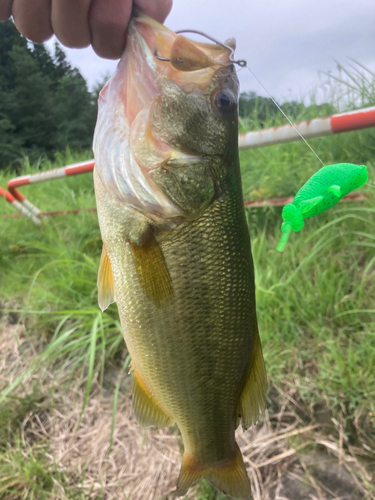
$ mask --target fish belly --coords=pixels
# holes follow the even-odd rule
[[[215,463],[235,455],[237,448],[234,438],[239,401],[248,375],[252,349],[257,328],[253,268],[248,231],[241,196],[231,193],[221,200],[216,200],[199,219],[164,234],[158,240],[172,281],[174,296],[166,305],[155,305],[144,293],[139,282],[135,263],[121,223],[121,208],[116,211],[114,198],[110,204],[96,181],[99,217],[102,225],[111,226],[111,241],[105,241],[105,231],[102,231],[114,275],[116,298],[127,347],[131,355],[135,373],[139,376],[153,398],[178,426],[182,434],[186,453],[191,454],[198,463]]]

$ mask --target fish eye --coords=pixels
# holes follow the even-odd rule
[[[212,93],[211,100],[214,106],[219,110],[224,113],[228,113],[234,110],[236,105],[236,100],[233,94],[230,90],[226,89],[220,89]]]

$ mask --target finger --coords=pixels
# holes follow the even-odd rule
[[[138,6],[144,13],[161,23],[163,23],[170,12],[172,7],[172,0],[134,0],[134,4]]]
[[[124,50],[126,42],[126,32],[131,13],[132,5],[132,0],[92,0],[89,16],[89,20],[92,34],[92,45],[95,52],[101,57],[109,59],[116,59],[120,58]]]
[[[87,47],[91,41],[91,34],[88,19],[88,15],[90,4],[90,0],[52,0],[52,9],[51,18],[53,30],[60,42],[67,47],[78,48]]]
[[[17,28],[23,36],[37,43],[41,43],[49,39],[53,34],[50,18],[51,12],[51,0],[33,0],[31,3],[30,0],[14,0],[12,10],[13,19]]]
[[[6,20],[11,16],[12,10],[12,0],[0,0],[0,19],[1,21]]]

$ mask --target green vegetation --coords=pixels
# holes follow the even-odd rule
[[[358,439],[366,444],[366,454],[375,448],[375,379],[373,375],[375,363],[375,192],[372,186],[363,189],[368,197],[364,203],[339,204],[329,211],[308,220],[300,233],[291,235],[289,243],[282,255],[275,250],[280,234],[281,208],[253,209],[247,211],[256,270],[258,315],[265,359],[271,387],[292,388],[302,408],[324,406],[337,423],[341,418],[345,446],[359,446]],[[93,382],[102,382],[108,369],[114,366],[121,370],[127,357],[115,304],[102,314],[97,305],[96,275],[101,251],[101,242],[96,214],[84,212],[74,215],[46,219],[40,228],[23,218],[0,218],[0,299],[4,323],[13,314],[17,322],[26,326],[24,335],[37,352],[30,366],[26,364],[10,382],[0,374],[0,470],[5,472],[5,480],[0,473],[0,499],[91,498],[77,482],[72,490],[72,482],[46,454],[48,443],[36,442],[24,444],[22,421],[35,405],[39,408],[53,404],[54,389],[49,390],[44,380],[43,370],[52,370],[55,378],[61,376],[67,391],[72,380],[79,381],[84,394],[84,404],[89,402]],[[248,200],[291,195],[321,166],[302,141],[240,153],[244,196]],[[22,191],[43,211],[95,207],[91,174],[27,187]],[[312,140],[311,144],[326,164],[348,161],[368,165],[370,183],[375,184],[375,130],[365,130]],[[58,155],[53,163],[47,160],[31,165],[26,161],[21,169],[23,174],[60,166],[91,157],[91,152],[79,156],[68,152],[64,155]],[[301,107],[295,119],[305,119],[326,115],[330,106],[313,106]],[[203,482],[195,499],[210,500],[224,499]],[[255,114],[242,119],[243,130],[256,128],[261,124]],[[374,91],[364,95],[361,105],[375,104],[375,95]],[[5,186],[12,173],[3,170],[0,176],[0,185]],[[22,386],[32,372],[37,375],[27,390]],[[14,209],[3,201],[2,212],[11,216]],[[270,415],[276,410],[272,388],[269,403]],[[339,427],[332,434],[339,440]],[[364,80],[359,79],[358,95]],[[283,122],[277,114],[276,124]],[[371,486],[369,481],[367,487],[371,496]]]
[[[247,122],[246,130],[251,129],[257,130],[265,127],[270,126],[270,121],[276,120],[277,121],[282,120],[282,113],[275,105],[271,98],[258,96],[255,92],[244,92],[240,94],[239,103],[239,116]],[[328,116],[334,113],[335,109],[333,105],[326,103],[319,105],[313,104],[310,106],[305,106],[304,103],[293,101],[280,104],[282,111],[293,121],[308,119],[307,116],[317,116],[317,112],[321,116]]]
[[[21,498],[40,500],[47,500],[52,498],[64,500],[74,500],[79,498],[76,494],[71,491],[68,480],[46,456],[48,452],[48,448],[40,444],[30,446],[23,443],[19,435],[16,435],[14,440],[8,447],[1,451],[0,456],[1,471],[0,480],[0,499],[9,500],[17,500]]]

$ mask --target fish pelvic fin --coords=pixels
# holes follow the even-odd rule
[[[149,231],[146,241],[141,244],[133,242],[129,242],[133,259],[135,264],[139,282],[143,291],[150,300],[156,305],[160,307],[172,300],[174,295],[172,281],[161,249],[153,234]]]
[[[153,397],[141,378],[136,372],[134,372],[133,385],[133,399],[132,401],[134,414],[139,424],[144,427],[166,428],[174,423],[171,417],[166,414],[157,401]]]
[[[235,499],[242,500],[246,500],[251,499],[251,488],[249,479],[246,471],[241,452],[237,444],[236,445],[235,459],[224,460],[208,467],[195,463],[194,457],[186,453],[184,455],[181,469],[178,481],[178,485],[174,495],[179,496],[185,495],[190,487],[200,479],[206,479],[219,490]]]
[[[97,281],[98,293],[98,303],[101,310],[103,311],[108,308],[110,304],[116,301],[115,291],[115,287],[113,274],[110,262],[106,249],[105,245],[103,244],[102,252],[100,261]]]
[[[264,411],[267,386],[267,382],[266,371],[262,352],[262,348],[258,331],[257,331],[255,336],[250,369],[251,370],[240,398],[240,402],[238,412],[241,418],[242,427],[246,429],[258,420],[259,413]]]

